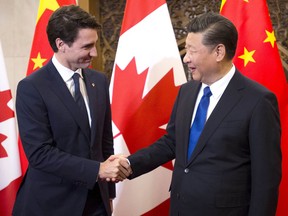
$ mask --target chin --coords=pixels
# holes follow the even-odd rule
[[[200,77],[194,74],[194,76],[192,73],[192,79],[198,81],[202,80],[200,78]]]
[[[90,65],[90,63],[81,63],[83,64],[79,65],[81,69],[82,67],[84,69],[89,67]]]

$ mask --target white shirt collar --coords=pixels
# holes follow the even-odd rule
[[[220,79],[214,83],[210,86],[210,89],[214,98],[219,99],[225,90],[229,83],[235,73],[235,66],[233,63],[232,66],[228,73]],[[208,85],[206,85],[202,84],[202,88],[203,88]]]
[[[81,68],[79,68],[75,71],[72,70],[64,66],[59,62],[55,56],[55,53],[52,58],[52,62],[56,68],[63,80],[66,82],[70,80],[75,72],[80,74],[80,76],[83,80],[82,72]]]

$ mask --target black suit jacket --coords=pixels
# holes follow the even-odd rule
[[[92,122],[90,127],[88,122],[81,116],[80,111],[65,83],[51,61],[36,72],[20,81],[17,88],[16,107],[20,135],[25,152],[29,161],[29,166],[17,195],[13,215],[51,215],[55,216],[72,215],[78,216],[82,214],[86,201],[88,190],[93,188],[96,182],[100,163],[114,153],[111,120],[111,114],[107,79],[104,74],[88,69],[83,69],[83,74],[88,96]],[[111,212],[109,202],[109,197],[115,197],[115,185],[99,181],[98,182],[102,197],[109,216]]]
[[[147,148],[139,151],[129,157],[133,173],[132,179],[170,160],[175,158],[175,162],[171,185],[171,200],[170,215],[185,216],[225,216],[229,215],[246,216],[275,216],[278,194],[278,189],[281,177],[280,125],[277,101],[275,95],[260,85],[243,76],[237,70],[212,113],[207,121],[190,160],[187,160],[187,153],[189,138],[189,131],[194,107],[201,83],[194,81],[184,84],[181,88],[175,103],[167,129],[167,133],[155,143]]]

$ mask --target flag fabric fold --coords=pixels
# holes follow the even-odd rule
[[[11,90],[9,86],[7,74],[4,62],[4,58],[2,50],[1,41],[0,42],[0,104],[0,110],[1,108],[0,117],[0,216],[9,216],[12,214],[12,210],[18,188],[20,184],[21,178],[21,169],[18,146],[17,139],[16,121],[15,119],[14,106],[12,98]]]
[[[220,11],[221,14],[225,16],[235,24],[239,34],[238,44],[234,61],[237,68],[245,75],[267,87],[269,89],[277,95],[280,113],[282,132],[281,144],[282,156],[282,179],[280,187],[280,191],[277,212],[276,216],[282,216],[287,215],[288,209],[287,203],[288,195],[288,111],[288,86],[278,49],[275,35],[270,18],[267,4],[265,0],[255,0],[251,1],[245,0],[240,1],[228,0],[222,0]]]
[[[144,1],[140,0],[127,0],[113,70],[110,87],[113,127],[114,143],[115,153],[125,154],[127,155],[132,154],[138,150],[151,144],[167,132],[165,130],[180,85],[187,81],[185,75],[173,30],[167,5],[165,0]],[[151,172],[130,181],[128,180],[117,184],[117,196],[114,202],[114,215],[168,215],[169,207],[169,188],[173,167],[172,163],[167,163]]]

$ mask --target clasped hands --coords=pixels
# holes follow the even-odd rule
[[[98,177],[102,180],[111,181],[116,183],[124,180],[132,174],[132,170],[130,165],[127,159],[124,155],[111,155],[107,160],[101,163],[100,164],[99,172]]]

